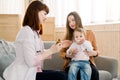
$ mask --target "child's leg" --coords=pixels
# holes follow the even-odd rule
[[[80,71],[81,75],[81,80],[90,80],[91,76],[91,68],[89,62],[85,61],[83,62],[81,62],[81,67]]]
[[[77,75],[79,68],[79,63],[75,61],[73,61],[70,63],[70,67],[68,73],[68,80],[76,80],[77,79]]]

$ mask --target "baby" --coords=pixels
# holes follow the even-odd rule
[[[91,69],[89,60],[89,56],[95,55],[93,49],[93,48],[90,42],[86,40],[85,39],[85,33],[83,29],[82,28],[78,28],[76,29],[75,29],[73,34],[74,38],[73,37],[73,42],[67,51],[66,56],[71,58],[71,60],[70,65],[69,63],[70,68],[68,72],[68,80],[76,80],[77,78],[77,74],[80,69],[81,79],[82,80],[90,80],[91,76]]]

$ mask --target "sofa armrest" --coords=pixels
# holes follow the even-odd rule
[[[107,71],[111,73],[112,77],[113,78],[117,77],[118,71],[118,63],[117,59],[110,57],[103,56],[99,56],[95,58],[95,62],[98,69],[99,70],[103,70]]]
[[[120,80],[120,73],[117,78],[119,80]]]

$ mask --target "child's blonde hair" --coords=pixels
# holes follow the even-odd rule
[[[85,37],[85,30],[83,28],[77,28],[74,30],[74,32],[77,31],[83,33]],[[73,33],[73,34],[75,34]],[[73,36],[75,36],[73,35]]]
[[[73,42],[75,37],[74,35],[75,31],[77,31],[83,33],[85,37],[85,32],[84,28],[76,28],[73,33],[73,40],[72,38]]]

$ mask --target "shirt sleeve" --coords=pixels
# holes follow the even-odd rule
[[[96,55],[97,57],[99,53],[98,52],[97,44],[96,39],[95,33],[91,30],[87,30],[86,33],[86,40],[90,41],[93,47],[93,50],[96,51],[97,51],[97,55]]]
[[[86,50],[90,52],[93,52],[93,48],[91,42],[89,41],[85,41],[83,45],[85,49]]]
[[[21,30],[17,37],[16,42],[16,49],[17,53],[20,53],[18,55],[22,56],[23,58],[20,59],[24,59],[25,63],[29,66],[35,66],[36,64],[35,63],[36,53],[34,39],[34,34],[32,30],[28,28],[28,29],[25,28]]]
[[[66,55],[67,57],[71,57],[70,49],[76,48],[75,47],[75,43],[73,42],[69,48],[68,50],[67,48]]]

